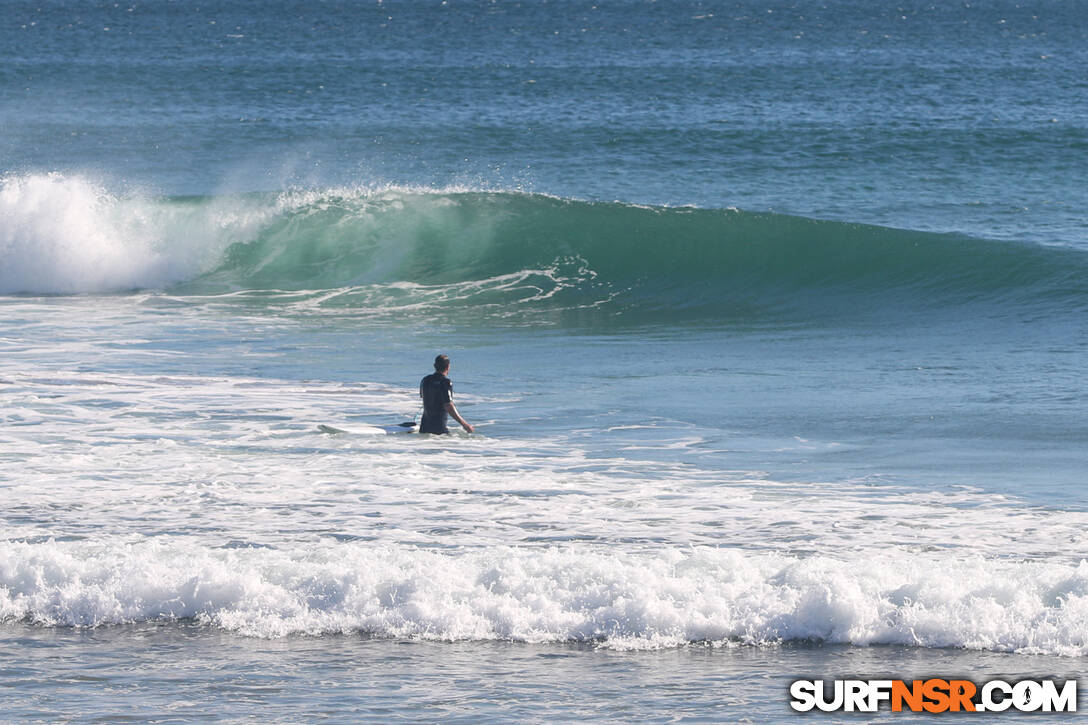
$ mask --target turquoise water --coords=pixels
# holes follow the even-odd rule
[[[1068,676],[1084,666],[1088,629],[1086,374],[1088,370],[1087,22],[1075,4],[1056,2],[886,6],[863,3],[372,3],[88,4],[3,2],[0,71],[0,641],[13,718],[114,718],[123,705],[166,719],[331,717],[336,720],[788,719],[787,682],[803,676]],[[416,385],[437,351],[450,353],[458,406],[479,432],[440,440],[363,433],[417,415]],[[361,432],[328,437],[321,423]]]

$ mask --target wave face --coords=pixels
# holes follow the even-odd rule
[[[765,213],[576,201],[532,194],[454,190],[333,190],[256,195],[161,199],[116,196],[82,179],[51,175],[6,179],[0,193],[0,293],[90,293],[162,288],[175,295],[214,295],[252,291],[318,305],[398,312],[449,307],[512,315],[539,310],[722,317],[796,314],[816,316],[869,309],[921,311],[949,306],[982,305],[1001,315],[1041,307],[1067,312],[1088,309],[1088,256],[1081,250],[991,241]]]
[[[696,642],[762,644],[796,641],[924,646],[1081,656],[1088,652],[1088,565],[951,559],[930,562],[916,557],[875,555],[863,561],[840,561],[825,557],[801,558],[706,548],[631,554],[574,548],[535,550],[504,548],[452,555],[396,546],[372,547],[350,543],[298,549],[211,549],[188,543],[145,542],[0,542],[0,620],[19,620],[45,626],[87,626],[186,619],[252,636],[277,637],[293,634],[360,633],[382,637],[414,637],[438,640],[500,640],[534,642],[591,642],[616,649],[652,649]]]

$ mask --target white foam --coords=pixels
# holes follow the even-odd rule
[[[0,184],[0,292],[85,292],[141,286],[151,280],[166,279],[169,263],[154,250],[154,239],[140,233],[138,218],[118,219],[116,212],[122,201],[87,181],[50,174],[4,179]]]
[[[57,347],[22,348],[0,342],[4,362],[0,362],[0,429],[5,453],[19,464],[0,468],[5,503],[29,514],[7,522],[4,539],[125,533],[137,519],[144,534],[177,532],[197,520],[210,545],[224,535],[272,545],[293,543],[322,531],[398,545],[458,546],[545,545],[550,542],[587,538],[628,549],[669,545],[735,545],[794,554],[855,555],[890,550],[1069,561],[1088,546],[1088,512],[1055,510],[972,490],[923,491],[865,482],[780,483],[753,471],[730,471],[686,462],[686,451],[701,452],[701,439],[682,428],[656,434],[653,447],[670,449],[668,460],[658,460],[650,447],[601,440],[604,451],[578,436],[531,439],[512,437],[458,439],[454,455],[441,443],[404,436],[325,436],[314,426],[331,422],[342,427],[389,424],[412,418],[418,408],[417,392],[410,387],[290,381],[229,376],[170,376],[49,370],[29,361],[75,356],[89,364],[116,350],[72,342],[74,334],[54,334]],[[48,305],[21,303],[13,308],[44,319],[59,314]],[[111,305],[95,302],[95,324],[113,326]],[[518,410],[518,400],[484,399],[495,412]],[[71,325],[86,325],[83,317],[65,314]]]
[[[103,540],[92,542],[0,543],[0,617],[50,625],[87,626],[187,618],[252,636],[362,632],[383,637],[414,637],[439,640],[588,641],[619,649],[661,648],[692,642],[763,644],[803,640],[857,644],[899,644],[1079,656],[1088,653],[1088,562],[1072,565],[884,555],[844,561],[822,556],[803,558],[707,548],[626,553],[575,545],[532,550],[504,547],[459,553],[442,553],[398,546],[371,546],[356,542],[271,549],[215,549],[188,542]]]
[[[300,199],[283,194],[272,205],[257,198],[240,196],[176,202],[134,194],[116,194],[103,185],[84,177],[50,173],[10,176],[0,179],[0,294],[23,293],[89,293],[161,288],[211,268],[230,243],[251,241],[262,226]]]

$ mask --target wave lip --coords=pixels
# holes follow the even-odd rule
[[[455,554],[392,546],[375,548],[349,543],[292,550],[207,548],[183,542],[6,542],[0,545],[0,619],[79,627],[187,618],[250,636],[277,637],[295,634],[362,633],[378,637],[537,642],[589,642],[616,649],[653,649],[693,643],[738,643],[761,645],[795,641],[818,641],[859,645],[892,644],[1076,656],[1088,654],[1088,561],[1075,565],[971,559],[930,560],[898,554],[878,554],[862,562],[702,548],[625,554],[572,546],[543,549],[503,548]]]

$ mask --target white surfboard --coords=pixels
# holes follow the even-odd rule
[[[364,424],[347,428],[342,428],[324,424],[317,425],[317,428],[320,432],[331,435],[384,435],[398,433],[410,433],[415,431],[415,424],[404,423],[399,425],[379,426],[366,425]]]

